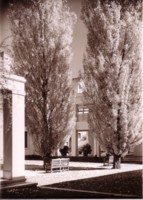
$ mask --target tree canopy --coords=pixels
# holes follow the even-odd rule
[[[26,85],[26,125],[33,136],[36,148],[35,149],[43,156],[50,153],[63,145],[66,138],[70,134],[75,122],[74,113],[74,94],[72,90],[72,81],[69,68],[72,52],[71,48],[73,29],[76,17],[74,13],[72,13],[67,5],[66,1],[62,0],[54,1],[56,0],[39,0],[37,1],[31,0],[30,4],[19,2],[19,4],[12,4],[9,11],[9,18],[11,22],[11,29],[13,37],[13,41],[12,45],[13,49],[14,64],[13,69],[16,74],[24,76],[27,80]]]
[[[141,54],[141,1],[111,0],[99,0],[95,1],[89,0],[85,0],[82,9],[82,18],[88,30],[87,39],[87,50],[83,61],[84,69],[83,79],[85,86],[84,94],[88,103],[91,107],[89,115],[89,124],[91,131],[95,135],[103,149],[110,153],[119,157],[124,156],[128,153],[130,149],[141,142],[141,137],[143,130],[143,109],[142,105],[143,101],[143,81],[142,79],[143,75],[142,71]]]

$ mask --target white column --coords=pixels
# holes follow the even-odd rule
[[[96,144],[96,140],[94,136],[93,143],[94,143],[93,146],[93,155],[97,155],[97,152],[96,147],[97,149]]]
[[[76,156],[77,148],[77,140],[76,129],[75,129],[71,137],[71,154],[72,156]]]
[[[95,137],[94,138],[94,155],[97,155],[97,157],[101,157],[100,156],[99,143]]]
[[[23,178],[24,176],[25,160],[25,150],[24,146],[25,142],[24,143],[25,116],[25,92],[24,87],[25,81],[26,80],[21,77],[15,76],[6,76],[6,83],[5,87],[9,93],[9,103],[7,99],[4,100],[4,161],[3,174],[3,178],[10,179],[19,178]]]
[[[0,92],[0,164],[4,163],[3,162],[3,97],[1,91]]]
[[[102,156],[100,154],[100,146],[98,141],[96,141],[96,145],[97,149],[96,147],[97,151],[97,157],[98,157]]]

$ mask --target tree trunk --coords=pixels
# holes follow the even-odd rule
[[[121,156],[115,155],[114,156],[113,165],[113,169],[120,169],[121,167]]]
[[[48,171],[47,170],[47,169],[50,165],[51,161],[51,156],[47,156],[43,157],[43,166],[44,170]]]

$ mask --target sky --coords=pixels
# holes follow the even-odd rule
[[[81,4],[82,0],[68,0],[69,5],[71,9],[71,11],[74,11],[76,13],[77,17],[77,21],[74,28],[73,41],[72,47],[73,49],[73,55],[74,53],[71,64],[72,74],[73,78],[79,77],[78,76],[78,71],[82,69],[82,65],[83,55],[85,52],[87,39],[86,38],[87,31],[85,26],[81,19],[80,20]]]

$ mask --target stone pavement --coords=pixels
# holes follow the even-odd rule
[[[27,182],[31,182],[34,183],[34,182],[38,183],[38,186],[48,185],[56,183],[58,183],[66,181],[76,180],[88,178],[97,177],[112,174],[119,173],[136,170],[141,169],[143,169],[143,165],[141,164],[121,164],[121,169],[112,169],[111,170],[112,166],[103,166],[103,163],[93,163],[75,162],[70,162],[69,166],[72,167],[82,167],[82,170],[78,170],[78,169],[60,172],[46,173],[44,170],[34,170],[36,171],[29,170],[25,170],[25,176],[27,180]],[[25,163],[27,165],[43,165],[43,161],[32,161],[26,160]]]

